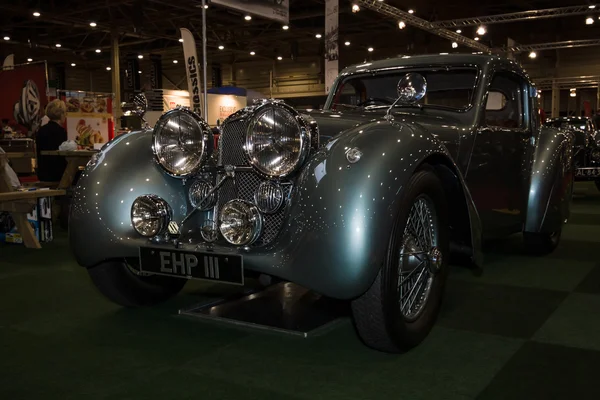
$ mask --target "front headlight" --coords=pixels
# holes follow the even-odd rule
[[[183,108],[178,108],[165,113],[158,121],[153,132],[153,148],[157,160],[167,173],[177,177],[186,177],[196,172],[206,158],[208,153],[211,133],[210,128],[202,118],[191,110]]]
[[[256,108],[251,119],[246,136],[246,151],[253,166],[260,172],[269,177],[284,177],[296,171],[305,159],[310,149],[311,137],[311,131],[308,123],[292,108],[282,103],[268,102]]]
[[[136,232],[141,235],[147,237],[152,237],[162,233],[170,222],[172,213],[169,204],[163,199],[154,195],[142,195],[133,202],[131,210],[131,217],[132,225]]]

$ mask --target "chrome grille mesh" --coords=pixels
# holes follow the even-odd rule
[[[224,125],[219,140],[219,165],[249,166],[244,150],[244,132],[246,124],[242,121],[233,121]],[[227,179],[218,191],[218,199],[216,207],[217,216],[224,204],[231,200],[238,198],[255,204],[254,195],[260,183],[265,180],[254,171],[237,171],[235,174],[235,179]],[[265,245],[273,241],[278,235],[283,223],[286,210],[285,203],[275,214],[262,214],[263,218],[263,232],[259,239],[253,245],[258,246]],[[288,199],[291,189],[291,185],[284,185],[284,199]],[[218,182],[223,178],[224,174],[220,174],[217,179]]]

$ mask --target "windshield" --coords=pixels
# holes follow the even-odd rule
[[[397,85],[400,79],[409,72],[416,72],[424,76],[427,81],[427,95],[417,103],[423,106],[441,107],[458,111],[467,109],[472,103],[477,79],[477,70],[473,68],[454,68],[441,70],[405,70],[384,74],[356,76],[350,76],[338,85],[330,109],[358,108],[376,108],[390,106],[397,98]]]

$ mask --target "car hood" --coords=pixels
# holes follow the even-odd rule
[[[363,124],[374,121],[385,119],[385,111],[378,110],[374,111],[355,111],[345,112],[325,110],[305,112],[313,118],[319,126],[320,142],[324,143],[351,128],[357,127]],[[417,124],[435,136],[443,136],[442,141],[445,142],[449,139],[445,134],[455,133],[459,130],[463,130],[468,129],[466,125],[457,118],[452,118],[447,116],[426,114],[419,114],[412,112],[394,112],[393,115],[395,121],[407,124]]]

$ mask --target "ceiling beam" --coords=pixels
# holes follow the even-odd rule
[[[375,0],[357,0],[356,3],[360,6],[377,12],[383,15],[396,19],[396,21],[403,21],[407,24],[414,26],[433,34],[473,49],[487,53],[492,52],[490,48],[474,40],[468,38],[448,29],[438,27],[431,22],[420,18],[414,15],[382,2]]]
[[[586,39],[584,40],[573,40],[554,42],[543,43],[524,45],[519,45],[511,47],[505,47],[498,50],[506,52],[514,52],[514,53],[530,51],[536,51],[549,50],[570,48],[581,47],[585,47],[600,46],[600,39]]]
[[[587,5],[574,6],[535,10],[476,17],[464,18],[432,22],[432,24],[440,28],[456,28],[472,26],[495,24],[544,19],[573,16],[580,15],[590,15],[600,12],[600,5],[592,9]]]

